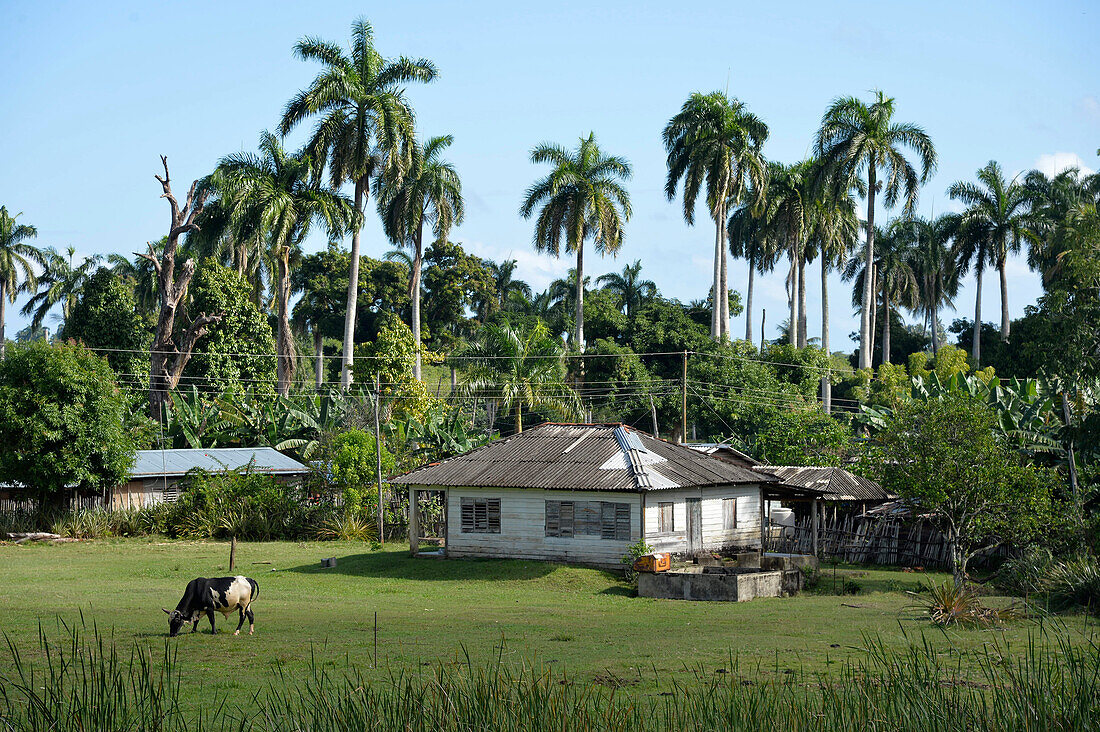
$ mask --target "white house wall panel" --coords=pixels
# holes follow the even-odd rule
[[[679,553],[687,551],[687,498],[701,498],[702,536],[702,549],[715,550],[727,547],[758,546],[760,537],[760,485],[741,485],[737,486],[723,486],[693,489],[676,489],[645,492],[645,542],[656,551]],[[673,532],[661,533],[659,529],[660,503],[673,503]],[[728,498],[736,499],[736,528],[726,530],[723,501]]]

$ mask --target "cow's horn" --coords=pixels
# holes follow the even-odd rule
[[[171,613],[167,608],[163,608],[162,606],[162,610],[167,614],[171,614]]]

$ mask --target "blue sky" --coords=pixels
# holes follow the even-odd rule
[[[636,169],[630,188],[635,212],[618,260],[585,257],[593,276],[639,259],[664,295],[688,301],[707,294],[713,230],[704,215],[690,228],[663,194],[665,167],[659,132],[690,92],[727,89],[766,121],[772,131],[764,151],[769,158],[789,162],[805,157],[822,113],[832,98],[880,88],[897,99],[897,117],[925,126],[940,153],[939,171],[922,191],[919,209],[925,215],[954,208],[945,190],[995,158],[1011,173],[1040,166],[1051,172],[1069,164],[1100,168],[1100,55],[1095,51],[1100,9],[1088,2],[1013,3],[611,3],[559,2],[532,7],[511,3],[39,3],[2,1],[0,57],[5,101],[0,117],[0,202],[39,230],[38,244],[86,253],[132,252],[165,233],[169,214],[153,176],[166,153],[178,193],[228,153],[254,147],[261,129],[274,129],[287,98],[310,81],[318,67],[293,58],[292,45],[305,34],[346,44],[352,19],[361,15],[372,21],[381,52],[431,58],[442,72],[435,84],[409,90],[422,135],[454,134],[450,156],[463,178],[467,219],[451,236],[481,256],[519,259],[521,276],[539,290],[571,265],[532,252],[531,225],[516,214],[524,190],[541,171],[528,161],[529,148],[543,140],[569,144],[593,130],[604,150],[627,157]],[[845,335],[859,328],[847,301],[851,286],[831,277],[833,348],[852,348]],[[767,308],[769,337],[773,337],[785,311],[784,270],[759,279],[756,309]],[[1020,259],[1009,267],[1010,305],[1015,317],[1040,294],[1038,279]],[[363,253],[378,257],[389,248],[372,213],[364,232]],[[817,265],[809,274],[811,337],[819,330]],[[988,321],[999,313],[996,278],[989,278],[982,307]],[[957,302],[959,312],[972,317],[974,290],[970,277]],[[731,286],[743,292],[747,273],[744,262],[731,261]],[[9,334],[26,324],[9,309]],[[743,333],[743,317],[733,320],[733,334]]]

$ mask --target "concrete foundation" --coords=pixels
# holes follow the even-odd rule
[[[817,569],[819,565],[818,557],[811,555],[775,553],[766,553],[760,560],[759,566],[763,569],[770,570],[787,570],[808,568]]]
[[[802,587],[802,576],[799,570],[781,570],[769,571],[739,567],[689,567],[682,571],[640,574],[638,580],[638,593],[640,597],[709,601],[743,602],[762,597],[779,597],[796,593]]]

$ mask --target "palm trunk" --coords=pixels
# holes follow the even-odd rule
[[[877,321],[878,297],[877,267],[872,269],[872,288],[874,293],[872,304],[870,323],[870,342],[869,346],[872,357],[875,343],[875,337]]]
[[[422,250],[423,216],[421,216],[416,235],[414,256],[410,282],[412,332],[416,349],[413,371],[414,378],[418,380],[422,379],[421,327],[421,289],[420,285],[422,261]]]
[[[792,250],[789,277],[790,286],[789,303],[789,316],[788,341],[791,346],[797,347],[798,333],[797,307],[798,299],[798,260]]]
[[[711,337],[717,341],[720,337],[718,324],[719,325],[721,310],[721,303],[719,291],[721,264],[721,248],[720,233],[722,226],[719,216],[715,215],[716,224],[715,245],[711,294],[712,305],[711,322]]]
[[[728,277],[728,254],[726,244],[726,231],[725,226],[719,226],[719,231],[721,258],[720,283],[721,301],[720,339],[729,340],[730,332],[729,323],[730,319]],[[720,221],[725,221],[726,206],[724,201],[720,208]]]
[[[798,316],[798,347],[805,348],[808,344],[807,321],[807,304],[806,281],[805,275],[806,263],[805,259],[800,254],[799,261],[799,293]]]
[[[354,340],[354,332],[356,317],[361,226],[353,232],[352,240],[348,290],[343,343],[341,385],[345,390],[349,389],[352,382],[352,375]],[[357,211],[362,212],[366,204],[367,178],[363,177],[355,182],[354,204]]]
[[[933,359],[938,353],[939,348],[938,329],[938,308],[933,307],[930,318],[931,322],[931,338],[933,354]]]
[[[1003,257],[998,264],[1001,294],[1001,337],[1002,341],[1008,341],[1010,334],[1010,324],[1007,283],[1006,274],[1006,262]]]
[[[827,358],[830,358],[829,305],[827,279],[828,269],[825,256],[821,255],[821,281],[822,293],[821,297],[822,315],[822,327],[821,346]],[[823,408],[827,414],[831,413],[831,385],[829,368],[827,360],[826,371],[821,382],[821,388]]]
[[[883,319],[882,352],[882,363],[887,364],[891,363],[890,353],[891,343],[890,310],[890,305],[888,296],[884,292],[883,297],[883,305],[884,315]]]
[[[865,282],[861,315],[860,368],[871,368],[871,357],[873,332],[871,322],[871,313],[875,305],[875,299],[872,281],[870,277],[865,277]],[[867,221],[868,227],[865,266],[865,273],[872,273],[874,264],[874,237],[875,233],[874,224],[875,205],[876,163],[873,155],[869,161],[867,203]]]
[[[746,323],[745,340],[752,344],[753,338],[753,323],[752,319],[754,286],[754,278],[755,266],[751,256],[748,260],[749,268],[747,289],[746,302]]]
[[[319,326],[314,325],[314,332],[315,364],[315,384],[318,391],[322,390],[324,379],[323,346],[323,336]]]
[[[980,367],[981,349],[980,343],[981,325],[981,307],[983,270],[980,263],[976,270],[976,291],[975,318],[973,331],[972,354],[973,366],[976,371]]]
[[[583,269],[583,246],[584,242],[582,238],[577,247],[576,274],[576,279],[575,283],[576,291],[575,325],[575,344],[579,353],[584,353],[584,317],[583,306],[584,288],[583,284],[584,280]]]
[[[7,293],[4,281],[0,281],[0,362],[6,358],[6,338],[5,321],[6,315]]]
[[[289,248],[284,246],[279,258],[278,310],[277,361],[278,393],[285,396],[289,393],[291,383],[294,377],[295,369],[295,350],[289,322],[289,304],[290,290],[289,267]]]
[[[517,399],[516,406],[515,414],[516,424],[516,429],[517,433],[522,433],[522,402]]]

